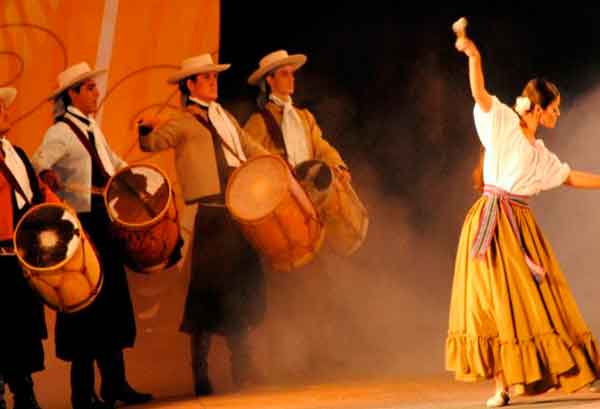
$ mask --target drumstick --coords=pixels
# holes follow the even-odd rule
[[[64,186],[64,190],[69,192],[78,193],[89,193],[99,195],[104,195],[104,189],[99,187],[93,186],[89,188],[85,186],[77,184],[65,184]]]
[[[0,247],[0,257],[4,256],[8,256],[12,257],[16,255],[16,253],[12,247],[8,248],[4,247]]]
[[[466,37],[466,29],[468,22],[466,18],[462,17],[452,24],[452,29],[458,38],[462,38]]]
[[[138,191],[132,186],[124,180],[120,184],[124,189],[138,199],[141,203],[143,207],[149,215],[153,218],[157,216],[158,212],[155,211],[148,202],[148,198],[144,197],[143,192]]]

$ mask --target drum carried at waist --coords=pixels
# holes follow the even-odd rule
[[[347,256],[353,254],[362,246],[367,234],[369,220],[367,211],[349,182],[343,180],[324,162],[317,160],[308,160],[297,165],[294,170],[296,176],[318,210],[325,227],[325,242],[336,253]]]
[[[91,242],[83,230],[75,212],[64,204],[58,203],[44,203],[33,207],[26,212],[17,225],[14,233],[13,242],[16,255],[25,276],[31,286],[43,299],[48,306],[61,312],[72,313],[80,310],[91,304],[101,289],[103,281],[103,276],[99,261]]]
[[[111,177],[105,189],[104,198],[108,214],[113,224],[114,233],[122,250],[126,265],[137,272],[150,273],[165,268],[178,243],[180,236],[176,205],[171,184],[165,173],[157,167],[139,164],[125,167]]]
[[[295,179],[287,163],[276,155],[264,155],[248,160],[231,175],[226,190],[226,206],[235,220],[240,223],[242,232],[273,269],[280,271],[289,271],[311,261],[322,244],[323,236],[322,225],[317,212],[306,193]]]

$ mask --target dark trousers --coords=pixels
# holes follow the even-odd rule
[[[231,372],[232,378],[235,385],[239,386],[245,382],[252,375],[253,369],[250,352],[248,333],[248,329],[241,329],[234,332],[226,333],[225,335],[230,352]],[[197,395],[202,394],[202,390],[208,383],[208,356],[212,334],[206,331],[190,333],[192,364],[192,369],[195,391]]]
[[[95,380],[94,365],[94,360],[97,363],[101,377],[101,395],[110,395],[121,389],[126,382],[124,358],[122,350],[118,350],[104,353],[97,357],[78,357],[72,360],[71,365],[71,383],[72,399],[73,405],[83,405],[91,400],[91,397],[95,394],[94,389]]]
[[[13,373],[6,375],[0,373],[0,409],[5,409],[7,406],[4,396],[5,392],[5,384],[8,384],[10,390],[13,395],[18,395],[22,397],[30,396],[34,396],[33,385],[33,381],[30,373],[26,372],[17,374]]]
[[[6,402],[4,398],[5,388],[4,377],[2,373],[0,373],[0,409],[5,409],[6,407]]]

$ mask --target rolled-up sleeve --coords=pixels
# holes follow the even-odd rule
[[[38,174],[44,170],[50,169],[67,154],[69,148],[68,145],[68,138],[66,138],[67,129],[62,129],[67,126],[59,123],[50,127],[45,134],[41,144],[31,158],[32,163],[35,169]]]

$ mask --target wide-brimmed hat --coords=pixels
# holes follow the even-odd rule
[[[286,50],[279,50],[268,54],[260,60],[258,69],[253,72],[248,79],[248,84],[253,85],[257,85],[263,77],[266,74],[279,67],[286,65],[293,65],[295,70],[299,68],[306,63],[307,59],[306,55],[302,54],[297,54],[289,55]]]
[[[92,70],[86,62],[82,62],[71,66],[57,76],[58,88],[52,93],[48,99],[53,99],[69,88],[88,79],[98,76],[106,72],[106,69],[96,70]]]
[[[8,108],[13,102],[16,98],[17,92],[16,88],[10,87],[2,87],[4,88],[0,88],[0,102],[2,102],[4,106]]]
[[[197,74],[209,72],[221,72],[230,68],[231,64],[215,64],[212,58],[211,54],[203,54],[198,56],[188,58],[182,61],[180,69],[174,74],[168,78],[168,83],[174,84],[187,77]]]

